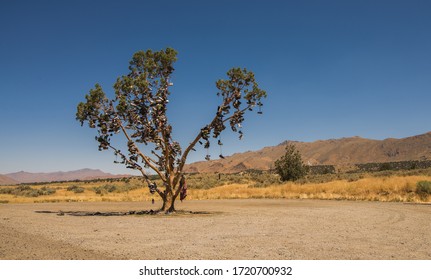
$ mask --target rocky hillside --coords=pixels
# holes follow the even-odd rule
[[[268,170],[272,167],[275,160],[279,158],[284,154],[285,146],[290,143],[294,144],[302,155],[304,162],[314,165],[350,165],[358,163],[383,162],[390,162],[412,160],[420,160],[431,159],[431,131],[425,134],[399,139],[390,138],[383,140],[374,140],[357,137],[325,140],[321,140],[313,142],[308,142],[286,141],[276,146],[266,147],[261,150],[235,154],[224,159],[208,161],[195,162],[186,166],[187,172],[213,172],[232,173],[252,169]]]
[[[13,179],[3,175],[0,175],[0,185],[10,185],[17,184],[18,182],[14,180]]]

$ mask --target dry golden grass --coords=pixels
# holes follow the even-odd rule
[[[245,184],[234,184],[215,188],[207,190],[192,190],[190,193],[190,199],[216,199],[255,198],[279,198],[322,199],[382,201],[415,202],[431,202],[431,197],[424,198],[415,193],[416,185],[417,181],[431,180],[431,176],[413,176],[407,177],[396,176],[379,178],[373,177],[361,179],[353,182],[349,182],[345,180],[341,180],[324,183],[309,183],[305,184],[287,183],[279,185],[274,185],[264,188],[252,188]]]
[[[431,181],[431,176],[388,176],[386,177],[368,177],[355,181],[339,180],[323,183],[309,183],[301,184],[292,182],[260,188],[252,187],[255,182],[245,183],[232,183],[208,189],[189,189],[187,199],[195,200],[216,199],[265,198],[318,199],[385,201],[410,202],[431,202],[431,196],[421,197],[415,192],[417,181]],[[57,189],[54,194],[35,197],[28,197],[5,194],[0,194],[0,202],[7,203],[29,203],[52,202],[81,202],[86,201],[90,202],[105,201],[150,201],[151,199],[160,200],[158,194],[151,195],[146,187],[142,187],[142,183],[137,180],[127,184],[123,182],[109,183],[117,187],[116,191],[97,194],[94,189],[105,185],[108,183],[83,183],[85,182],[74,183],[49,184],[50,188]],[[75,193],[66,189],[71,185],[81,186],[86,190],[82,193]],[[31,186],[36,189],[44,186]],[[129,190],[130,186],[134,187]]]

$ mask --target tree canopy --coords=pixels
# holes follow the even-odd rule
[[[293,144],[287,144],[285,154],[279,159],[275,161],[275,168],[276,172],[280,175],[280,179],[283,181],[295,181],[304,177],[308,172],[309,168],[303,163],[301,155],[298,151]]]

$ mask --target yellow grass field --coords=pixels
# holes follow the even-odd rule
[[[416,193],[416,184],[420,181],[431,181],[431,176],[411,176],[366,177],[355,181],[339,180],[322,183],[291,183],[275,184],[264,187],[253,187],[254,182],[228,183],[208,189],[196,189],[189,187],[187,200],[223,199],[266,198],[313,199],[338,200],[388,201],[395,202],[406,202],[429,203],[431,199],[430,195],[420,195]],[[0,194],[0,203],[30,203],[53,202],[83,202],[112,201],[144,201],[159,200],[158,194],[151,195],[138,179],[132,179],[129,184],[121,181],[108,184],[115,187],[115,191],[103,191],[96,193],[95,188],[106,186],[106,182],[76,182],[54,183],[42,185],[30,186],[34,189],[39,189],[46,187],[56,190],[54,194],[32,197],[9,194]],[[67,189],[72,185],[84,188],[83,193],[77,193]],[[128,186],[134,186],[134,188],[125,188]],[[17,186],[8,186],[12,189]]]

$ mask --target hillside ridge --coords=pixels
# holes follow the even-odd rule
[[[186,165],[185,170],[190,173],[194,172],[205,173],[215,172],[226,173],[233,173],[250,169],[267,170],[272,168],[275,161],[283,155],[287,144],[294,144],[302,156],[304,162],[310,165],[350,165],[362,163],[381,162],[389,162],[415,160],[431,160],[431,131],[423,134],[398,139],[394,138],[387,138],[383,140],[368,139],[357,136],[323,140],[318,140],[311,142],[305,142],[289,140],[284,141],[278,145],[265,147],[256,151],[249,151],[242,153],[236,153],[223,159],[196,162]]]

